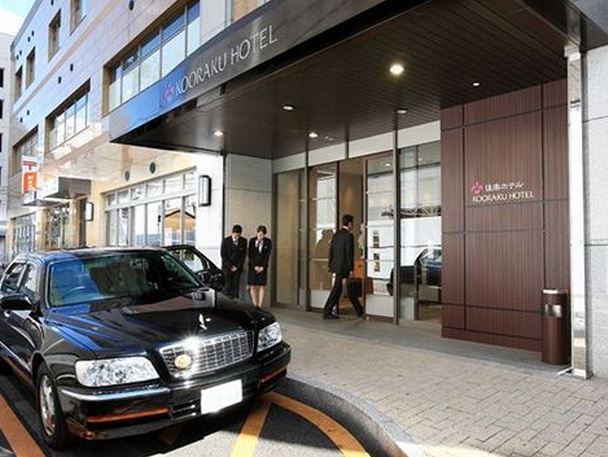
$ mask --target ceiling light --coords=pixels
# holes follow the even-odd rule
[[[215,130],[213,134],[214,136],[218,137],[222,137],[224,134],[224,132],[220,130]]]
[[[392,163],[388,162],[384,163],[384,166],[387,167],[391,167],[392,165]]]
[[[474,87],[478,87],[482,84],[478,81],[476,81],[472,83],[472,86]]]
[[[326,141],[330,142],[334,141],[334,138],[329,136],[325,136],[324,139]]]
[[[400,115],[404,115],[408,113],[408,110],[404,108],[398,108],[397,110],[396,108],[396,113]]]
[[[397,76],[401,75],[404,71],[404,67],[402,64],[398,63],[395,63],[391,65],[390,69],[390,73],[396,76]]]
[[[308,136],[313,139],[318,137],[319,136],[317,132],[311,131]]]
[[[296,108],[292,105],[283,105],[282,108],[283,110],[288,111],[292,111]]]

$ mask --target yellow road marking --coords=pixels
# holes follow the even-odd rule
[[[9,406],[2,395],[0,395],[0,428],[5,436],[17,457],[44,457],[45,455],[41,450]]]
[[[325,414],[307,405],[277,393],[272,392],[266,396],[272,402],[304,418],[326,434],[329,439],[333,442],[345,457],[369,457],[369,455],[352,434],[337,422]]]
[[[231,453],[231,457],[252,457],[260,434],[267,417],[270,406],[270,402],[266,396],[264,396],[256,403],[243,426],[240,434]]]

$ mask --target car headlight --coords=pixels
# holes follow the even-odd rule
[[[106,359],[83,361],[77,361],[75,365],[77,381],[85,387],[98,387],[120,385],[159,379],[158,373],[150,361],[144,357],[127,357],[123,358]]]
[[[274,346],[282,341],[282,335],[280,326],[278,322],[275,322],[260,330],[258,337],[258,342],[257,351],[259,352],[265,350]]]

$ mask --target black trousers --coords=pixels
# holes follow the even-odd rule
[[[325,315],[330,315],[334,310],[337,306],[342,295],[343,287],[343,281],[350,276],[347,274],[336,274],[335,281],[326,303],[323,311]],[[358,316],[363,316],[363,308],[358,298],[348,293],[348,297]]]
[[[228,270],[224,270],[225,282],[224,292],[228,297],[233,298],[239,298],[240,287],[240,283],[241,271],[237,271],[233,272]]]

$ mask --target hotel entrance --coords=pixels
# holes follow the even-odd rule
[[[399,153],[399,189],[396,188],[392,153],[378,154],[311,166],[307,169],[277,174],[275,179],[278,190],[276,206],[277,262],[280,267],[277,272],[276,301],[284,306],[294,306],[315,311],[321,310],[332,287],[332,276],[328,269],[328,254],[332,236],[338,230],[341,216],[348,213],[354,215],[355,259],[354,276],[360,279],[362,286],[361,302],[371,318],[386,320],[402,319],[441,322],[441,280],[442,260],[441,237],[441,183],[440,142],[433,142],[401,149]],[[397,312],[394,298],[395,224],[400,232],[400,289]],[[348,299],[343,298],[339,312],[349,314],[353,311]],[[401,207],[395,212],[395,192],[400,192]]]

